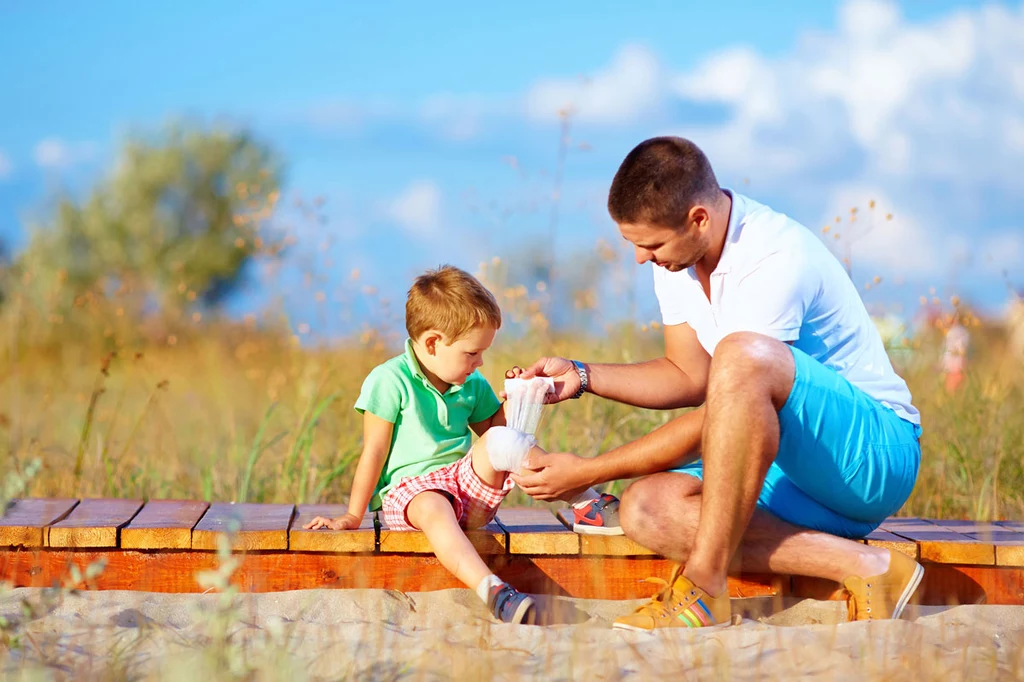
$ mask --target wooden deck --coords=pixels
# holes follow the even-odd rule
[[[210,503],[186,500],[16,499],[0,519],[0,580],[15,586],[48,586],[65,580],[73,563],[82,569],[102,556],[108,562],[105,570],[87,588],[179,592],[201,592],[195,573],[217,567],[217,549],[223,541],[243,558],[232,580],[241,590],[259,592],[319,588],[389,588],[407,592],[462,587],[434,557],[423,533],[390,530],[381,516],[367,515],[358,529],[347,531],[305,531],[301,526],[317,515],[338,516],[346,511],[343,505],[242,504]],[[648,597],[658,589],[644,577],[667,577],[673,564],[622,536],[579,536],[570,530],[548,509],[501,509],[495,522],[469,534],[474,544],[497,574],[524,591],[587,598],[620,599]],[[923,604],[979,603],[1024,605],[1024,522],[1006,521],[987,523],[892,517],[864,541],[911,555],[926,565],[925,581],[917,596]],[[843,594],[835,582],[797,577],[741,573],[728,583],[732,596],[789,596],[839,599]]]

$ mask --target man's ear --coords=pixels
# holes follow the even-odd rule
[[[710,213],[706,207],[698,203],[690,209],[688,217],[688,224],[694,228],[702,232],[709,228],[711,220]]]

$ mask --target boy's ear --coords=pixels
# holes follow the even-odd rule
[[[423,344],[428,353],[432,355],[436,354],[437,344],[442,340],[442,336],[439,332],[433,331],[428,331],[423,338]]]

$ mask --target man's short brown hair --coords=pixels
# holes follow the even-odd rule
[[[449,342],[457,340],[473,329],[489,325],[498,330],[501,324],[501,313],[495,298],[480,281],[465,271],[450,265],[445,265],[417,277],[409,291],[406,304],[406,325],[409,336],[414,340],[428,330],[439,330]]]
[[[608,211],[615,222],[632,224],[643,223],[673,228],[683,227],[691,207],[703,201],[714,201],[720,188],[707,157],[693,142],[683,138],[666,136],[648,139],[636,146],[622,162],[612,182],[608,199]]]

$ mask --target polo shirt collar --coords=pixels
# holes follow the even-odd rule
[[[414,352],[411,338],[407,338],[405,345],[405,359],[414,376],[418,378],[426,386],[430,389],[437,391],[436,387],[432,384],[430,380],[424,373]],[[461,391],[463,387],[462,385],[451,384],[443,396]]]
[[[724,274],[730,271],[735,257],[736,243],[739,239],[742,231],[742,221],[744,213],[742,205],[743,198],[731,190],[722,187],[724,192],[728,194],[731,200],[731,205],[726,237],[722,253],[714,274]]]

